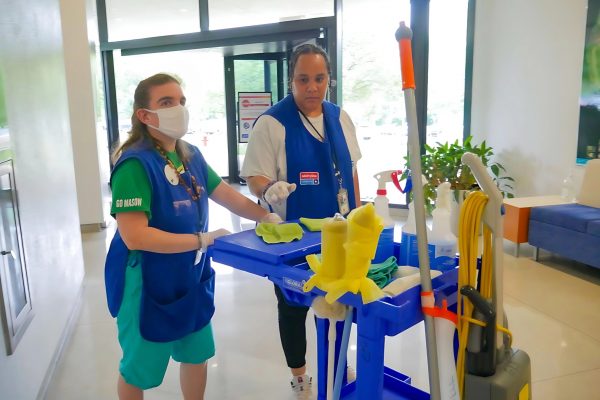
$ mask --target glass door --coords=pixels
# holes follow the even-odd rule
[[[241,182],[239,174],[245,155],[247,144],[240,136],[239,109],[238,99],[241,92],[271,93],[271,103],[274,104],[283,98],[287,93],[287,65],[285,52],[249,54],[225,57],[225,75],[227,122],[227,128],[229,155],[229,176],[231,182]]]
[[[184,140],[198,147],[208,163],[219,176],[228,176],[227,140],[225,114],[224,80],[222,72],[223,64],[223,57],[220,51],[209,49],[195,50],[125,56],[116,55],[115,60],[116,91],[120,138],[121,143],[127,138],[130,129],[133,103],[133,93],[139,81],[159,72],[165,72],[173,75],[181,80],[190,114],[189,131]]]

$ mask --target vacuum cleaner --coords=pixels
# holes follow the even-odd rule
[[[531,400],[531,364],[529,356],[524,351],[512,348],[511,343],[512,336],[506,327],[508,325],[503,306],[503,240],[502,195],[477,156],[471,153],[465,153],[462,158],[462,163],[470,168],[482,190],[470,193],[461,208],[459,231],[459,251],[460,259],[458,283],[459,287],[458,303],[459,325],[459,350],[457,364],[457,372],[463,400]],[[479,242],[483,225],[483,251],[479,259]]]

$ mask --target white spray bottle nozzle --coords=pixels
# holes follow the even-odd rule
[[[383,171],[378,173],[374,175],[374,177],[378,182],[377,196],[378,195],[383,195],[385,196],[387,194],[386,185],[387,182],[392,182],[392,174],[396,172],[395,170],[386,170],[388,171]]]
[[[378,185],[377,194],[374,200],[374,204],[375,208],[377,214],[383,218],[385,227],[386,226],[394,225],[390,216],[389,211],[389,200],[387,199],[387,195],[386,184],[389,182],[393,182],[393,178],[394,174],[398,174],[400,171],[392,170],[388,170],[377,173],[373,177],[378,180]]]

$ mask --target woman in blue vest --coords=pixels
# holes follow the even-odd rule
[[[297,219],[301,217],[314,218],[332,217],[337,211],[345,215],[360,203],[356,164],[361,156],[356,137],[355,128],[348,114],[337,106],[324,100],[330,83],[330,63],[324,50],[314,45],[308,44],[298,47],[291,55],[289,69],[291,94],[276,104],[258,119],[251,134],[241,174],[247,181],[251,192],[259,198],[263,206],[272,210],[285,220]],[[276,286],[275,290],[278,302],[279,331],[287,364],[292,374],[291,386],[295,392],[305,392],[310,390],[311,379],[306,370],[306,334],[305,323],[308,307],[287,304],[280,288]]]
[[[109,310],[117,320],[119,342],[123,351],[119,369],[118,394],[120,399],[143,399],[143,390],[161,385],[170,357],[180,363],[180,381],[184,398],[203,399],[206,383],[206,361],[214,355],[215,349],[210,321],[214,311],[214,271],[205,252],[217,237],[230,233],[224,229],[208,232],[208,197],[237,214],[256,221],[281,222],[280,218],[254,203],[223,182],[207,164],[199,150],[180,139],[187,133],[189,116],[180,82],[168,74],[157,74],[140,82],[135,92],[130,136],[115,152],[115,164],[111,177],[113,199],[111,213],[116,216],[118,229],[111,243],[105,264],[105,280]]]

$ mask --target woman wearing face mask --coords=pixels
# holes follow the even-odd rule
[[[324,101],[330,81],[330,64],[326,53],[319,47],[309,44],[298,47],[292,54],[289,67],[291,94],[275,105],[258,119],[251,134],[241,174],[247,181],[251,192],[257,196],[265,208],[274,210],[283,220],[297,219],[301,217],[314,218],[332,217],[337,211],[345,215],[360,203],[356,164],[361,156],[356,137],[355,128],[348,114],[332,103]],[[310,390],[311,378],[305,370],[306,335],[305,322],[308,308],[287,303],[280,289],[276,285],[275,290],[278,302],[279,331],[287,364],[292,374],[291,388],[302,395]]]
[[[143,390],[161,385],[170,357],[180,363],[180,381],[184,399],[203,399],[206,383],[206,361],[215,354],[215,348],[210,321],[214,311],[214,271],[205,252],[217,237],[230,233],[224,229],[208,232],[208,197],[237,214],[256,221],[279,222],[280,218],[257,205],[223,182],[207,164],[198,149],[180,139],[187,133],[189,117],[182,88],[175,78],[166,74],[157,74],[140,82],[135,92],[130,137],[115,152],[111,184],[113,199],[111,213],[116,216],[118,229],[111,243],[105,266],[105,281],[110,312],[117,320],[119,340],[123,353],[119,368],[118,393],[120,399],[143,399]]]

